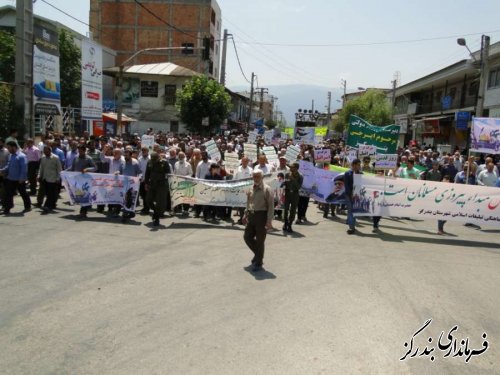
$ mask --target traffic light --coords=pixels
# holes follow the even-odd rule
[[[190,55],[194,54],[194,44],[192,43],[182,43],[182,48],[183,46],[182,53],[183,54]]]
[[[210,60],[210,38],[206,37],[204,38],[203,39],[203,51],[202,56],[203,60],[207,61]]]

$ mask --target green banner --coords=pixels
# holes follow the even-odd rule
[[[315,130],[315,135],[318,136],[327,136],[328,131],[328,127],[324,126],[326,127],[316,127]]]
[[[294,128],[290,127],[288,127],[284,129],[284,133],[288,135],[292,140],[294,137]]]
[[[372,125],[360,118],[352,114],[350,117],[347,141],[347,145],[356,148],[363,144],[372,145],[377,147],[377,153],[382,154],[396,154],[397,146],[400,130],[400,126],[396,125],[382,126],[378,126]]]

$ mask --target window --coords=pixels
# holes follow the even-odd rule
[[[442,95],[443,94],[442,91],[438,91],[437,93],[436,91],[435,99],[435,103],[441,103]]]
[[[170,132],[173,133],[178,133],[179,131],[179,122],[177,121],[170,121]]]
[[[167,85],[169,84],[165,85],[165,95],[164,97],[165,101],[165,105],[175,105],[176,101],[176,85]]]
[[[479,82],[477,81],[473,81],[472,83],[471,81],[468,91],[468,96],[476,96],[478,92],[479,86]]]
[[[211,17],[211,22],[214,26],[216,22],[216,14],[214,10],[212,8]]]
[[[490,69],[490,71],[488,83],[488,88],[499,88],[500,86],[500,67],[498,67],[494,69]]]
[[[448,95],[453,99],[451,100],[454,100],[456,96],[457,90],[457,89],[458,88],[455,87],[451,88]]]
[[[158,97],[158,82],[156,81],[141,81],[141,97]]]

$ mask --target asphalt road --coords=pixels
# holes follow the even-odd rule
[[[140,216],[126,225],[93,211],[85,221],[75,221],[76,208],[61,203],[57,214],[41,216],[38,210],[22,215],[19,200],[12,216],[0,218],[0,374],[405,374],[500,374],[500,230],[471,228],[452,223],[446,223],[447,236],[436,236],[437,225],[434,221],[381,220],[381,234],[372,234],[369,221],[361,221],[359,235],[348,236],[342,219],[324,219],[312,203],[308,209],[309,224],[295,227],[295,236],[285,236],[278,230],[268,235],[264,271],[254,275],[247,270],[251,256],[242,239],[242,227],[224,223],[209,225],[196,219],[175,218],[163,219],[159,230],[150,226],[148,217]],[[467,364],[464,356],[448,355],[436,347],[441,331],[445,339],[456,324],[459,328],[451,334],[459,341],[468,337],[470,350],[481,350],[486,332],[489,348],[480,355],[473,355]],[[401,360],[413,335],[429,318],[433,322],[410,343],[415,349],[435,348],[431,354]]]

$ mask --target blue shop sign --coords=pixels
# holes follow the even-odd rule
[[[455,117],[456,123],[456,129],[459,130],[467,130],[468,128],[468,124],[470,120],[471,116],[471,112],[457,112]]]

